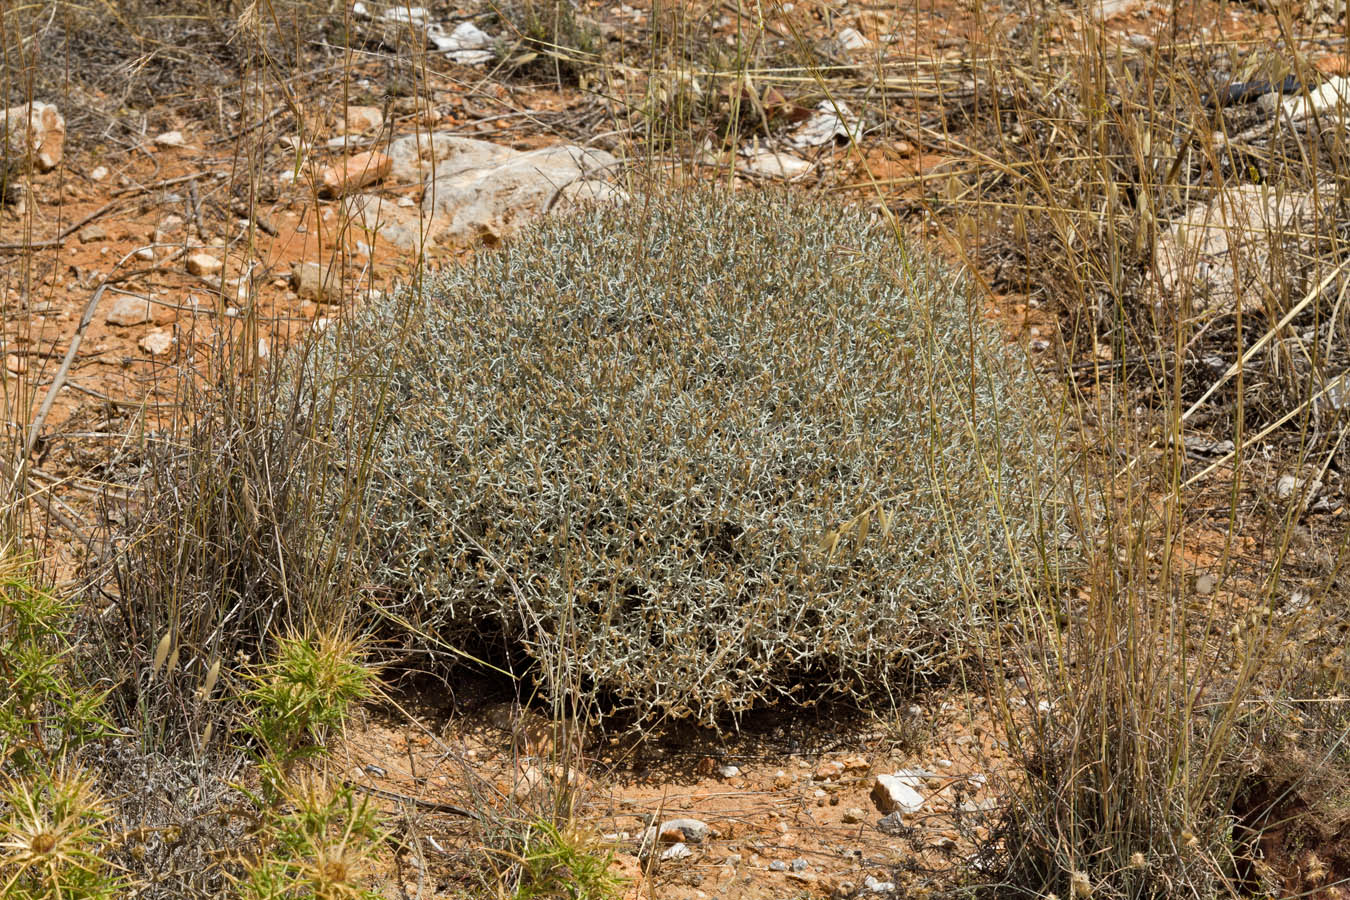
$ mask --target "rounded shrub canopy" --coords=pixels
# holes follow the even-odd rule
[[[380,609],[415,649],[500,647],[533,660],[545,691],[586,690],[643,719],[692,716],[707,721],[782,697],[804,702],[828,694],[883,695],[913,678],[941,672],[979,640],[995,607],[1023,589],[1019,574],[1058,532],[1059,511],[1049,503],[1057,463],[1054,424],[1038,387],[950,268],[902,246],[862,213],[783,195],[742,197],[712,192],[678,197],[638,197],[625,208],[589,211],[544,226],[367,310],[317,356],[323,366],[344,372],[379,348],[395,357],[381,372],[387,394],[366,509]],[[344,398],[356,412],[377,391],[358,376]]]

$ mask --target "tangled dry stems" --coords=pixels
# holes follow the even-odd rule
[[[1086,29],[1079,51],[1037,57],[1038,27],[1028,24],[988,61],[988,90],[962,131],[997,162],[960,173],[950,193],[972,201],[934,199],[939,207],[980,219],[995,289],[1051,302],[1066,313],[1066,341],[1075,359],[1096,358],[1104,364],[1092,376],[1126,384],[1150,409],[1181,401],[1187,426],[1234,439],[1279,443],[1291,454],[1301,442],[1312,451],[1343,451],[1344,405],[1335,383],[1350,366],[1346,343],[1345,139],[1336,109],[1298,121],[1250,103],[1216,104],[1231,82],[1266,79],[1279,83],[1291,73],[1302,85],[1292,98],[1305,98],[1323,78],[1301,53],[1299,36],[1282,21],[1280,47],[1190,43],[1163,39],[1144,52],[1131,52],[1101,29]],[[1172,240],[1179,230],[1190,232],[1179,246]],[[1230,373],[1241,359],[1241,380]]]

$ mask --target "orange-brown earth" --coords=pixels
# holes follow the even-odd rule
[[[184,146],[158,147],[151,132],[133,148],[102,144],[97,135],[71,132],[63,165],[33,179],[26,211],[0,213],[0,306],[4,313],[5,418],[18,428],[45,394],[97,286],[109,281],[32,459],[37,484],[75,518],[92,515],[99,491],[119,488],[107,464],[140,423],[154,427],[176,414],[183,383],[205,378],[226,334],[238,341],[240,320],[256,320],[264,354],[274,354],[305,331],[409,276],[418,265],[452,265],[472,248],[431,244],[418,256],[352,228],[338,200],[318,198],[305,176],[288,182],[294,161],[272,111],[255,111],[250,122],[221,122],[202,99],[203,115],[174,122]],[[613,845],[637,892],[671,898],[829,896],[874,877],[919,896],[971,851],[1014,771],[985,702],[975,693],[944,691],[901,713],[807,728],[814,738],[793,749],[783,735],[800,727],[787,712],[765,714],[779,731],[758,720],[741,735],[584,747],[577,797],[579,820]],[[485,703],[439,704],[422,695],[407,716],[371,709],[351,730],[338,755],[344,772],[390,810],[400,840],[385,885],[388,897],[445,897],[465,888],[463,818],[424,806],[435,802],[494,802],[513,791],[529,766],[548,771],[551,753],[522,744]],[[928,102],[941,105],[944,61],[955,84],[993,43],[990,34],[1020,22],[1021,13],[988,14],[955,2],[836,15],[818,3],[800,2],[769,17],[772,41],[820,40],[851,26],[873,41],[892,34],[881,70],[903,74],[909,61],[923,61],[936,86]],[[577,89],[498,79],[482,70],[428,72],[424,104],[392,116],[392,135],[444,128],[526,150],[565,139],[540,123],[539,114],[588,108],[597,98]],[[979,165],[955,144],[919,133],[818,150],[811,187],[865,200],[923,202],[952,166]],[[1146,3],[1108,21],[1107,32],[1125,48],[1177,32],[1231,40],[1274,32],[1273,18],[1248,7],[1204,1],[1167,15]],[[875,775],[906,768],[929,770],[923,811],[905,817],[903,834],[883,834],[870,795]],[[699,818],[712,833],[684,859],[640,862],[636,855],[645,816]],[[1017,341],[1056,343],[1057,319],[1016,295],[994,297],[990,307]],[[296,296],[288,276],[297,262],[340,263],[347,274],[343,295],[322,303]],[[627,40],[642,41],[651,9],[641,0],[628,6],[585,5]],[[67,574],[80,557],[64,530],[38,516],[36,545]],[[334,136],[342,89],[329,84],[313,101],[313,126],[320,141]],[[128,326],[109,325],[105,315],[124,294],[151,298],[151,320]],[[1081,17],[1065,15],[1047,33],[1048,50],[1073,49],[1087,29]],[[214,279],[189,273],[186,258],[200,251],[218,259],[224,268]],[[420,186],[388,182],[375,187],[393,203],[420,202]],[[953,237],[919,218],[908,225],[940,246]],[[1326,72],[1344,68],[1339,55],[1318,62]],[[1214,547],[1195,547],[1196,559],[1213,560]],[[719,28],[724,39],[736,32],[730,21]],[[317,162],[341,161],[340,149]]]

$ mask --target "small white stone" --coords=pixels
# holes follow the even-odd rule
[[[1322,489],[1322,484],[1318,479],[1307,482],[1292,475],[1286,474],[1278,479],[1275,489],[1275,496],[1281,500],[1287,500],[1296,494],[1301,494],[1306,490],[1309,498],[1314,496]]]
[[[666,835],[677,831],[684,841],[691,843],[700,843],[707,838],[709,831],[709,826],[700,820],[684,817],[665,821],[660,825],[659,835]]]
[[[736,765],[723,765],[718,771],[719,777],[726,779],[737,777],[741,774],[741,770]]]
[[[492,42],[491,37],[470,22],[462,22],[447,35],[438,23],[427,28],[427,36],[436,45],[437,49],[445,52],[472,50],[482,50],[490,46]]]
[[[221,260],[210,254],[204,253],[197,253],[189,256],[186,261],[186,269],[190,274],[198,276],[208,276],[218,274],[222,269],[223,265]]]
[[[95,182],[99,182],[107,178],[109,174],[109,170],[104,166],[98,166],[90,172],[89,178]]]
[[[433,24],[427,28],[427,36],[448,59],[454,62],[466,65],[478,65],[490,61],[494,55],[491,49],[492,38],[470,22],[463,22],[447,35],[439,24]]]
[[[1277,110],[1283,115],[1294,121],[1299,121],[1315,115],[1336,111],[1339,117],[1344,118],[1344,111],[1350,104],[1350,78],[1342,76],[1332,76],[1305,97],[1300,94],[1286,99],[1278,92],[1272,92],[1259,97],[1257,103],[1258,107],[1268,113],[1273,113]]]
[[[350,134],[358,134],[379,129],[384,123],[383,114],[379,108],[370,106],[348,106],[346,110],[343,123],[345,131]]]
[[[870,892],[880,894],[893,892],[895,889],[895,883],[887,881],[881,881],[870,875],[864,879],[864,887]]]
[[[105,320],[111,325],[125,327],[142,324],[151,321],[153,317],[150,301],[146,298],[128,295],[121,295],[114,303]]]
[[[668,861],[684,859],[692,856],[692,852],[683,842],[671,845],[659,855],[662,861]]]
[[[786,180],[797,178],[812,170],[812,164],[801,158],[788,153],[763,150],[749,154],[744,169],[759,176]]]
[[[871,791],[871,798],[879,810],[884,813],[896,812],[913,813],[919,811],[924,803],[924,799],[913,786],[911,777],[905,774],[887,775],[878,775]]]
[[[154,143],[158,146],[167,148],[180,147],[185,145],[186,141],[183,135],[180,131],[174,130],[159,134],[154,139]]]
[[[142,337],[138,343],[139,347],[152,356],[158,356],[168,353],[173,347],[175,340],[172,334],[162,329],[157,329]]]
[[[868,49],[872,44],[869,40],[854,28],[848,27],[840,31],[837,38],[837,44],[840,49],[846,51],[859,51]]]
[[[816,112],[805,122],[795,130],[788,140],[791,144],[799,149],[819,146],[839,140],[850,141],[855,139],[859,132],[859,123],[847,106],[840,102],[832,102],[827,100],[818,104]]]

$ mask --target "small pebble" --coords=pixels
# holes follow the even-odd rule
[[[842,774],[845,770],[845,764],[839,761],[828,761],[820,764],[815,770],[814,777],[819,780],[835,778]]]
[[[788,864],[780,860],[773,860],[768,867],[770,871],[779,872],[784,872],[788,870]]]
[[[791,865],[792,871],[800,873],[805,871],[809,866],[809,862],[803,858],[797,858],[792,861]]]
[[[864,886],[869,892],[880,894],[893,892],[895,889],[895,883],[888,881],[881,881],[870,875],[864,879]]]
[[[700,820],[682,817],[665,821],[661,823],[658,834],[661,839],[666,840],[673,838],[678,842],[701,843],[709,834],[709,826]]]

